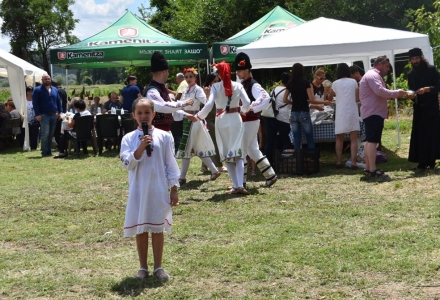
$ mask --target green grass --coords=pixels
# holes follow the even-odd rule
[[[410,126],[401,132],[402,146],[397,148],[397,135],[390,120],[386,123],[383,142],[389,162],[380,166],[393,178],[389,183],[362,182],[360,171],[334,169],[334,144],[321,145],[322,158],[325,162],[319,174],[307,176],[283,176],[273,188],[263,188],[261,174],[248,183],[251,195],[246,197],[222,194],[230,181],[225,173],[215,183],[208,180],[209,175],[199,173],[200,159],[193,159],[187,178],[190,182],[179,191],[181,206],[174,208],[173,234],[166,236],[163,267],[173,276],[169,283],[161,284],[151,278],[143,282],[133,279],[138,267],[134,238],[123,239],[123,225],[127,192],[127,173],[121,166],[116,152],[104,152],[103,156],[84,156],[80,159],[57,160],[39,157],[39,152],[22,153],[17,147],[0,151],[1,174],[0,179],[0,299],[112,299],[137,297],[149,299],[434,299],[439,295],[440,242],[438,238],[440,211],[440,185],[436,170],[420,174],[407,170],[414,165],[406,162],[411,121],[402,119],[401,126]]]

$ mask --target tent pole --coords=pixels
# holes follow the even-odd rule
[[[50,72],[52,80],[54,80],[53,77],[53,67],[51,63],[50,66]]]
[[[65,90],[67,95],[68,89],[68,69],[65,70],[66,74],[65,72],[66,82],[66,89]]]
[[[401,145],[400,128],[399,118],[398,107],[398,100],[399,99],[395,98],[396,120],[396,127],[398,135],[398,146],[400,149]],[[395,57],[394,50],[392,50],[392,58],[393,76],[394,90],[396,90],[396,77],[395,72],[396,74],[395,65]]]
[[[209,60],[208,59],[206,60],[207,74],[208,74],[212,73],[210,71],[209,64]]]
[[[197,69],[199,72],[198,71],[199,75],[199,85],[203,84],[202,83],[201,78],[200,66],[200,62],[198,60],[198,67]]]

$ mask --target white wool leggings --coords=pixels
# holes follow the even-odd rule
[[[226,167],[233,183],[234,187],[235,188],[239,188],[243,187],[243,182],[244,166],[244,162],[242,158],[236,158],[235,164],[234,162],[228,162],[226,163]]]
[[[190,165],[190,159],[184,158],[183,160],[182,158],[181,168],[181,172],[180,179],[185,179]],[[200,158],[210,170],[212,174],[214,174],[218,172],[217,168],[215,166],[210,157],[200,157]]]

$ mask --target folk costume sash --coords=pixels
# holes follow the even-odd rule
[[[165,131],[170,131],[171,129],[171,125],[174,121],[172,114],[170,114],[160,113],[156,112],[156,115],[153,120],[152,123],[155,127]],[[147,95],[148,90],[152,89],[156,89],[159,93],[162,99],[166,102],[171,102],[167,89],[163,83],[160,83],[154,80],[152,80],[146,90],[145,95]]]
[[[242,81],[242,84],[251,102],[251,103],[255,101],[256,100],[253,95],[252,92],[252,88],[255,83],[259,83],[257,81],[250,77],[245,80]],[[256,113],[252,111],[249,111],[245,116],[241,115],[242,117],[242,121],[245,122],[259,120],[261,115],[261,112]]]

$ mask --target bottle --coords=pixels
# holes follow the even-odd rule
[[[116,110],[115,107],[112,107],[111,110],[111,114],[116,114]]]
[[[124,109],[122,107],[121,109],[121,115],[125,114],[124,113]]]
[[[99,106],[97,109],[97,114],[101,114],[101,109]]]

